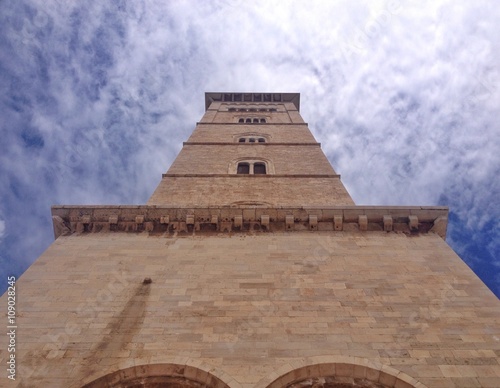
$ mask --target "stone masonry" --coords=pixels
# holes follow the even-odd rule
[[[56,240],[16,283],[17,315],[16,381],[0,376],[1,387],[258,387],[398,387],[500,387],[500,302],[445,243],[448,209],[441,207],[356,206],[300,116],[298,93],[206,93],[206,113],[146,205],[114,206],[54,206],[52,210]],[[8,357],[6,336],[1,336],[0,359],[5,367]],[[0,301],[7,305],[7,294]]]

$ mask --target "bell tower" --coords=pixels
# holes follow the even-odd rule
[[[445,243],[448,208],[428,206],[356,206],[299,113],[301,96],[297,93],[219,93],[205,93],[205,112],[146,205],[52,206],[55,241],[16,283],[15,353],[10,352],[10,336],[1,336],[0,361],[9,368],[0,379],[0,386],[95,388],[141,387],[284,388],[312,387],[349,388],[497,387],[500,380],[500,302]],[[8,294],[4,294],[0,304],[8,306]]]
[[[299,93],[205,93],[206,112],[170,168],[148,202],[150,204],[184,206],[237,206],[266,207],[288,206],[292,207],[354,204],[341,182],[299,113],[300,97]]]

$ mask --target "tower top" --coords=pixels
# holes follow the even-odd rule
[[[207,92],[205,95],[205,109],[207,110],[212,102],[258,102],[256,103],[265,102],[292,102],[298,111],[300,110],[300,93],[280,93],[272,92],[274,93],[266,92],[255,93],[235,92]]]

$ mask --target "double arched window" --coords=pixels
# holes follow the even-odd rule
[[[275,174],[273,165],[271,161],[267,159],[261,158],[248,158],[242,158],[232,161],[229,166],[229,174],[246,175],[271,175]]]
[[[251,174],[255,175],[262,174],[267,174],[267,170],[265,162],[261,162],[259,161],[251,162],[243,161],[238,163],[237,168],[237,174]]]

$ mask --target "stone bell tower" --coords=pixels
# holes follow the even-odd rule
[[[1,386],[38,387],[230,387],[234,388],[329,387],[397,387],[499,387],[500,375],[500,302],[445,243],[448,208],[415,206],[356,206],[299,113],[299,93],[205,93],[205,113],[146,205],[114,206],[53,206],[52,213],[56,240],[16,283],[16,380],[0,376]],[[5,366],[10,356],[3,336],[0,357]],[[7,294],[0,302],[7,307]]]

